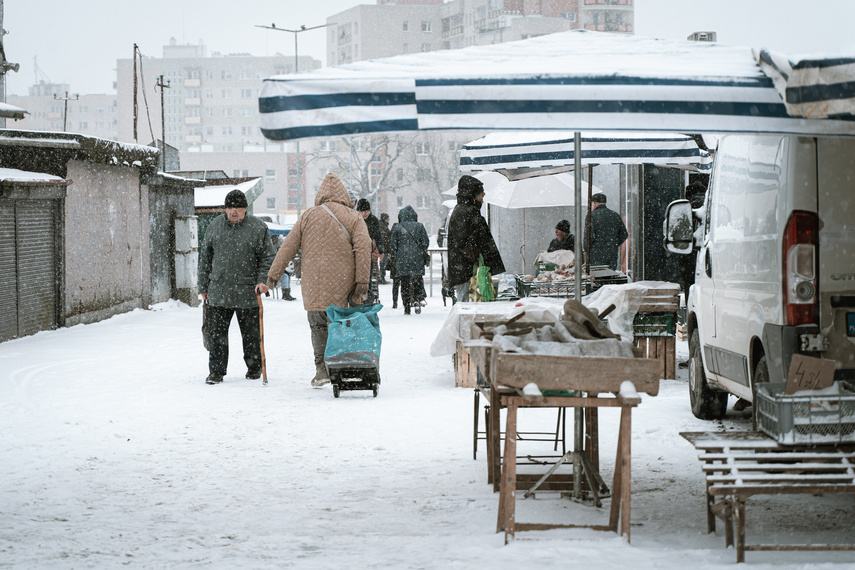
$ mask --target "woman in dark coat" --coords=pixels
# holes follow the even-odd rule
[[[414,306],[417,314],[421,312],[422,280],[425,273],[424,252],[428,249],[429,241],[424,225],[418,222],[418,217],[416,212],[411,206],[407,206],[399,212],[399,223],[394,227],[391,237],[391,248],[395,255],[396,264],[395,269],[396,277],[401,280],[401,291],[405,314],[410,314],[410,308]]]

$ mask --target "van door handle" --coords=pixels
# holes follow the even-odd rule
[[[707,277],[711,277],[711,257],[710,250],[708,247],[705,251],[705,270]]]

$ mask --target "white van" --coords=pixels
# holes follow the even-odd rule
[[[666,249],[675,253],[690,254],[696,251],[695,282],[690,291],[687,310],[690,355],[689,370],[690,402],[695,417],[717,420],[725,415],[729,393],[753,403],[757,383],[786,380],[792,356],[798,353],[836,361],[835,380],[855,380],[855,138],[752,135],[731,135],[720,139],[704,207],[693,211],[687,200],[674,201],[667,210],[664,225]]]

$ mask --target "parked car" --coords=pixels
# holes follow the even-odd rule
[[[693,211],[687,200],[677,200],[668,207],[664,228],[666,249],[686,255],[698,250],[694,281],[687,303],[690,405],[696,418],[717,419],[725,415],[729,393],[753,403],[759,382],[786,380],[794,353],[835,360],[835,380],[855,380],[855,138],[752,135],[730,135],[720,141],[704,206]]]

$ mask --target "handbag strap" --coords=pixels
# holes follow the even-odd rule
[[[321,206],[339,225],[344,231],[347,236],[348,241],[352,246],[352,240],[350,232],[346,228],[335,215],[326,204],[321,204]]]
[[[423,248],[421,248],[420,244],[417,243],[419,242],[415,242],[415,238],[411,232],[405,227],[402,221],[399,225],[401,226],[403,230],[409,234],[413,239],[416,244],[417,245],[422,249],[423,253],[428,253],[427,249]]]

